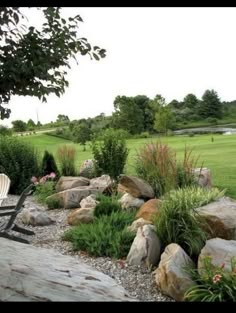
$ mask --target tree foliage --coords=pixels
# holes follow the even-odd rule
[[[220,100],[216,91],[212,90],[206,90],[202,97],[202,101],[200,103],[200,113],[202,117],[206,118],[211,117],[218,118],[222,118],[222,105]]]
[[[77,30],[79,22],[82,22],[80,15],[66,19],[61,16],[60,7],[53,7],[39,8],[43,13],[45,22],[43,23],[41,31],[31,26],[27,27],[21,23],[24,17],[21,12],[19,7],[0,7],[0,65],[1,69],[0,76],[0,118],[3,119],[10,117],[11,109],[3,107],[10,102],[12,95],[35,96],[45,103],[49,94],[56,94],[59,98],[65,91],[65,87],[69,87],[66,78],[67,73],[66,68],[70,68],[69,62],[72,57],[76,60],[76,54],[88,55],[93,59],[98,60],[105,57],[105,49],[102,49],[97,46],[92,47],[86,38],[78,38]]]

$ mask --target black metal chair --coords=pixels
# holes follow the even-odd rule
[[[10,218],[9,219],[5,219],[1,222],[0,220],[0,237],[2,237],[21,242],[29,244],[29,241],[23,238],[16,236],[11,233],[11,231],[13,231],[28,235],[32,235],[36,234],[32,231],[26,229],[15,224],[15,220],[17,216],[22,210],[24,207],[23,205],[26,198],[34,192],[35,186],[34,184],[31,184],[22,192],[16,205],[6,206],[1,206],[0,209],[0,217],[5,216],[10,216]]]

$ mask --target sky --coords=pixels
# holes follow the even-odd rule
[[[133,96],[145,95],[152,99],[157,94],[161,94],[168,102],[174,99],[181,101],[188,93],[193,93],[200,99],[206,89],[215,89],[222,101],[236,100],[235,74],[236,70],[236,8],[194,8],[126,7],[122,8],[104,7],[71,7],[62,9],[62,14],[69,17],[80,14],[84,22],[79,25],[79,37],[86,37],[92,45],[97,45],[107,50],[107,57],[99,61],[91,60],[89,56],[78,56],[79,65],[72,61],[72,67],[68,72],[69,87],[61,98],[52,95],[48,97],[47,103],[42,103],[38,98],[13,96],[8,107],[12,110],[11,119],[0,121],[1,125],[11,126],[11,121],[20,119],[26,122],[30,119],[44,123],[56,120],[58,114],[67,114],[70,120],[84,118],[93,117],[102,113],[110,116],[114,110],[113,102],[117,95]],[[38,26],[42,21],[42,17],[36,9],[23,9],[29,19],[29,23]]]

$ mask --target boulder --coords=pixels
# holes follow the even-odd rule
[[[68,217],[67,218],[68,224],[75,226],[80,224],[84,224],[91,223],[94,219],[94,209],[90,208],[78,208],[80,209],[76,209],[69,213]]]
[[[160,255],[160,241],[156,234],[155,227],[152,225],[145,225],[140,227],[139,227],[135,238],[131,246],[130,250],[128,254],[127,259],[128,264],[137,266],[143,264],[149,268],[152,266],[155,266],[158,262]]]
[[[96,205],[100,202],[96,201],[96,195],[93,194],[83,199],[80,203],[80,207],[83,208],[95,208],[96,206]]]
[[[19,218],[22,222],[23,224],[35,226],[43,226],[51,224],[55,222],[55,221],[50,218],[47,213],[39,210],[35,208],[24,208],[21,213],[18,214],[17,218]]]
[[[192,280],[190,274],[185,271],[185,267],[194,268],[194,263],[181,247],[177,244],[173,243],[167,246],[161,256],[161,260],[158,267],[155,272],[156,276],[155,277],[157,285],[161,292],[173,298],[177,301],[183,301],[184,297],[184,294],[187,289],[195,284]]]
[[[212,186],[211,177],[211,173],[209,169],[207,168],[194,168],[193,171],[196,181],[199,186],[207,188],[211,188]]]
[[[236,241],[234,240],[226,240],[219,238],[215,238],[206,241],[206,245],[202,249],[198,259],[198,270],[200,274],[201,270],[201,269],[203,265],[203,258],[207,256],[211,257],[212,264],[216,266],[221,266],[224,262],[224,269],[230,271],[231,269],[231,261],[232,257],[236,257]]]
[[[127,176],[123,175],[119,180],[119,184],[123,186],[121,187],[126,190],[126,192],[130,194],[134,197],[138,198],[149,199],[154,198],[154,192],[152,188],[148,183],[141,179],[137,177],[131,176]]]
[[[151,222],[154,222],[155,217],[158,216],[159,211],[158,208],[160,205],[160,200],[156,199],[151,199],[149,200],[143,204],[137,213],[135,219],[143,218],[144,219]]]
[[[92,187],[99,188],[103,192],[112,187],[113,182],[109,175],[102,175],[101,177],[97,177],[90,180],[90,186]]]
[[[236,201],[227,197],[223,197],[218,200],[196,209],[200,216],[204,218],[204,219],[210,227],[208,231],[212,239],[213,238],[218,237],[229,240],[231,239],[236,240]]]
[[[84,177],[78,176],[79,177],[67,176],[62,176],[58,181],[55,188],[57,193],[58,192],[59,192],[70,189],[83,186],[88,186],[90,182],[90,180]]]
[[[119,199],[119,203],[121,204],[122,209],[127,209],[125,210],[134,209],[140,208],[143,205],[144,201],[143,199],[136,198],[131,195],[127,193],[126,193]]]
[[[15,301],[20,302],[55,302],[60,301],[72,302],[127,301],[136,301],[130,297],[123,287],[118,284],[115,280],[85,264],[81,261],[71,256],[66,256],[52,250],[33,246],[9,240],[4,238],[0,238],[0,245],[1,249],[0,260],[0,302],[11,302]]]
[[[151,224],[151,222],[143,219],[144,218],[140,218],[136,220],[130,225],[132,226],[128,226],[127,229],[129,231],[135,233],[137,233],[138,228],[145,225]]]
[[[71,189],[66,190],[52,195],[46,198],[49,199],[55,199],[59,201],[59,207],[68,209],[73,208],[79,208],[81,200],[85,198],[91,194],[95,194],[103,192],[98,188],[93,187],[89,186],[81,186],[83,187],[79,187]]]

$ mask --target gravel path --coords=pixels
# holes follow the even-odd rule
[[[35,233],[31,240],[31,244],[38,247],[53,249],[65,255],[70,255],[77,259],[79,258],[85,263],[108,275],[114,279],[128,291],[130,295],[142,301],[175,301],[161,294],[158,290],[156,286],[153,272],[149,271],[143,267],[128,266],[124,261],[116,260],[106,257],[95,258],[79,252],[74,252],[70,242],[61,241],[61,236],[64,232],[66,230],[70,228],[70,227],[65,220],[70,210],[60,209],[53,210],[47,211],[48,215],[56,222],[54,224],[47,226],[38,226],[36,227],[28,226],[28,228],[33,230]],[[30,195],[25,202],[25,207],[36,207],[45,211],[45,207],[39,204]],[[19,197],[14,195],[9,195],[2,205],[11,205],[16,203]],[[17,221],[20,226],[21,223],[19,218]]]

